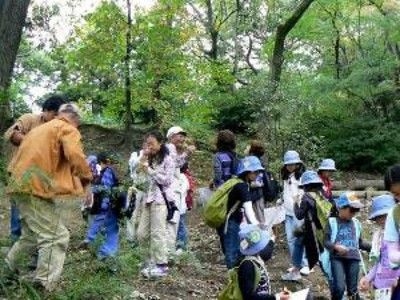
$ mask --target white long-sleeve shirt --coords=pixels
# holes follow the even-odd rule
[[[294,211],[294,204],[299,200],[300,200],[303,194],[303,190],[299,188],[300,181],[295,178],[295,174],[291,172],[288,179],[284,180],[283,191],[283,204],[285,211],[286,215],[293,216],[295,216]]]

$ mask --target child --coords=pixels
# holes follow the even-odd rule
[[[284,300],[289,299],[290,295],[286,292],[281,292],[278,297],[272,294],[271,291],[269,277],[264,261],[270,260],[274,246],[274,237],[269,237],[266,231],[261,230],[257,225],[244,225],[239,233],[240,245],[240,250],[244,258],[241,262],[238,268],[238,280],[241,293],[244,300],[251,299],[256,299],[273,300],[277,299]],[[260,273],[260,279],[255,287],[254,284],[257,270]]]
[[[304,250],[306,245],[307,257],[311,268],[319,261],[319,253],[322,249],[323,237],[322,231],[328,216],[331,207],[330,203],[325,200],[322,195],[322,188],[323,184],[317,173],[314,171],[309,170],[304,172],[300,180],[300,186],[304,192],[302,198],[296,201],[294,207],[295,217],[299,220],[304,220],[304,224],[302,228],[298,230],[293,252],[292,259],[293,268],[290,272],[282,276],[282,280],[297,280],[301,279],[301,275],[300,271],[304,255]],[[326,217],[320,215],[323,210],[326,214]],[[314,225],[316,230],[312,230]]]
[[[260,223],[265,223],[265,219],[264,212],[266,202],[269,201],[275,200],[277,194],[277,190],[276,181],[272,177],[270,172],[263,170],[258,175],[256,180],[251,183],[251,187],[250,192],[253,204],[253,208],[255,212],[257,218]],[[260,161],[264,168],[263,157],[265,153],[265,149],[263,145],[260,141],[256,140],[252,140],[250,144],[246,150],[246,155],[253,155],[257,157]]]
[[[285,211],[285,229],[290,257],[293,257],[293,251],[295,246],[296,238],[294,234],[295,230],[302,225],[302,222],[296,219],[294,212],[294,206],[295,202],[301,199],[302,191],[299,187],[300,178],[305,169],[297,151],[290,150],[285,153],[283,161],[284,165],[281,170],[281,174],[283,182],[283,204]],[[310,273],[306,262],[304,259],[302,271],[306,276]],[[289,274],[292,269],[293,268],[289,268]]]
[[[222,250],[225,256],[225,262],[228,269],[235,267],[240,259],[240,243],[238,234],[243,217],[242,208],[243,208],[248,223],[258,225],[259,223],[255,216],[255,215],[249,193],[249,186],[251,182],[255,180],[259,171],[264,170],[258,158],[254,156],[248,156],[243,159],[240,162],[238,170],[238,176],[242,181],[233,186],[232,190],[229,192],[227,206],[228,215],[226,221],[217,230],[220,240]]]
[[[393,194],[396,204],[388,213],[387,218],[385,225],[384,236],[384,242],[386,242],[388,247],[388,254],[390,266],[393,268],[398,268],[400,265],[400,232],[399,228],[400,220],[400,207],[399,203],[400,197],[400,165],[394,165],[389,168],[386,173],[384,178],[385,188]],[[400,286],[398,283],[392,293],[392,299],[400,299]]]
[[[333,185],[332,178],[331,180],[332,173],[336,171],[335,162],[333,159],[323,159],[318,169],[318,174],[320,177],[323,183],[323,193],[324,197],[330,201],[333,201],[333,197],[332,193]]]
[[[375,289],[391,289],[396,284],[400,274],[400,269],[391,269],[389,263],[387,242],[383,241],[383,235],[387,215],[390,210],[395,204],[393,197],[389,195],[384,195],[373,198],[372,208],[369,219],[375,222],[378,226],[377,230],[374,232],[372,240],[372,246],[370,254],[370,258],[375,262],[375,264],[368,274],[361,279],[359,284],[362,291],[366,291],[371,287]]]
[[[118,180],[114,170],[111,167],[111,161],[109,156],[105,153],[101,153],[96,157],[100,166],[100,173],[99,177],[92,188],[94,201],[92,207],[92,214],[94,215],[89,227],[86,238],[79,247],[84,248],[93,243],[97,235],[103,227],[105,230],[105,241],[99,249],[97,255],[100,260],[115,256],[119,247],[119,234],[118,217],[112,206],[112,189],[118,185]]]
[[[354,216],[363,206],[359,199],[352,193],[345,193],[340,196],[336,202],[338,210],[338,216],[334,218],[330,218],[325,229],[324,247],[330,252],[330,259],[332,276],[331,289],[331,299],[336,300],[342,300],[346,288],[349,299],[360,299],[357,288],[358,278],[360,267],[360,261],[361,259],[359,249],[370,251],[370,245],[362,240],[361,233],[362,229],[361,224]]]

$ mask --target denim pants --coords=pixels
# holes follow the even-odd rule
[[[185,250],[187,249],[188,238],[186,222],[186,214],[181,214],[180,216],[178,228],[177,237],[177,248],[179,248]]]
[[[21,226],[20,213],[15,201],[13,200],[15,199],[11,199],[11,203],[10,220],[10,236],[13,242],[14,242],[19,239],[19,238],[21,235]]]
[[[113,256],[117,253],[119,246],[119,230],[118,219],[115,213],[110,208],[94,216],[90,224],[85,241],[91,243],[95,240],[97,235],[103,227],[105,231],[105,240],[98,251],[98,258],[102,259],[106,257]]]
[[[290,256],[292,261],[293,266],[300,268],[304,266],[308,266],[308,263],[306,259],[305,254],[303,242],[303,237],[297,237],[293,234],[296,227],[297,223],[294,216],[286,215],[285,220],[285,229]],[[302,257],[299,263],[299,256]]]
[[[357,293],[358,289],[358,282],[360,266],[360,261],[355,259],[335,258],[331,258],[332,278],[333,276],[332,287],[332,291],[331,300],[342,300],[344,294],[347,289],[348,296],[353,296],[352,300],[353,299],[360,299]]]
[[[239,223],[231,218],[228,221],[227,227],[227,231],[228,232],[224,233],[225,224],[218,228],[217,231],[220,239],[222,250],[225,256],[225,263],[228,269],[231,269],[236,266],[241,257],[240,248],[240,238],[239,240],[240,223]]]

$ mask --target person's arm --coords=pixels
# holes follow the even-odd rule
[[[24,138],[26,133],[30,131],[32,126],[32,114],[25,114],[20,117],[4,134],[4,138],[5,140],[10,142],[11,143],[15,146],[19,146]]]
[[[81,179],[83,185],[85,186],[91,182],[92,178],[92,173],[86,161],[81,142],[81,136],[78,130],[69,128],[62,131],[60,139],[64,155],[72,167],[72,173]]]
[[[303,220],[305,217],[308,211],[308,206],[307,199],[304,197],[302,197],[300,201],[301,202],[295,202],[294,205],[294,211],[295,215],[298,220]]]
[[[256,274],[255,266],[253,262],[246,260],[241,263],[238,272],[238,277],[239,287],[241,291],[244,300],[274,300],[276,299],[275,295],[258,295],[255,291],[256,287],[254,287]]]
[[[331,227],[329,222],[327,222],[327,223],[324,230],[324,246],[328,251],[333,252],[335,244],[332,242],[331,241],[331,236],[332,232]]]
[[[400,247],[399,242],[387,242],[388,248],[388,254],[390,263],[393,267],[395,266],[399,266],[400,264]]]
[[[232,191],[237,194],[238,198],[238,199],[242,204],[247,219],[250,224],[253,224],[258,225],[259,223],[255,215],[252,204],[251,197],[248,184],[246,183],[239,183],[234,187],[235,191]]]
[[[373,282],[374,278],[375,278],[378,266],[378,263],[376,263],[370,270],[366,276],[364,277],[368,282],[369,283]]]
[[[393,211],[394,207],[389,212],[386,219],[384,233],[384,241],[386,241],[388,246],[388,252],[389,260],[391,267],[398,267],[400,264],[400,248],[399,231],[393,216],[394,215]],[[398,205],[400,204],[395,204]]]
[[[258,225],[259,223],[255,215],[255,213],[252,206],[252,202],[251,201],[247,201],[243,203],[243,207],[245,212],[246,217],[249,223],[252,224]]]

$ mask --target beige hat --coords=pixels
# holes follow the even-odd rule
[[[79,116],[80,116],[80,111],[78,107],[75,103],[69,102],[71,103],[68,103],[61,105],[58,112],[61,113],[73,113]]]
[[[168,139],[174,135],[180,133],[186,136],[187,135],[186,133],[181,127],[177,126],[172,126],[174,127],[171,127],[168,131],[166,136],[167,138]]]

